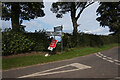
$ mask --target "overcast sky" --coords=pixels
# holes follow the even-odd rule
[[[24,20],[22,24],[23,25],[27,26],[26,27],[25,30],[29,32],[34,32],[36,30],[40,30],[44,29],[48,31],[53,31],[54,29],[54,27],[61,25],[63,25],[63,31],[66,32],[72,33],[73,29],[71,20],[70,15],[69,13],[64,15],[63,18],[56,18],[56,14],[52,13],[50,10],[52,2],[44,2],[45,7],[44,9],[45,15],[44,17],[40,17],[36,19],[28,21]],[[96,11],[99,5],[98,2],[95,2],[95,3],[91,5],[87,8],[85,9],[81,15],[81,16],[78,21],[78,24],[80,24],[79,28],[78,26],[78,30],[80,30],[82,32],[95,34],[102,35],[107,35],[111,32],[109,32],[109,28],[108,27],[104,28],[99,25],[99,22],[96,21],[97,16],[96,15]],[[9,21],[3,21],[2,24],[2,29],[9,27],[11,27],[11,22]]]

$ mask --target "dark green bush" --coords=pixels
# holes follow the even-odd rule
[[[57,44],[55,50],[55,51],[60,52],[61,50],[61,42],[57,42]]]
[[[65,34],[64,35],[63,40],[63,44],[64,48],[67,48],[80,47],[88,46],[93,47],[99,47],[106,44],[117,43],[118,41],[117,37],[112,35],[105,36],[103,35],[96,35],[92,34],[78,33],[77,35],[77,39],[73,37],[75,36],[72,35],[67,33]],[[75,40],[75,43],[74,41]]]
[[[36,51],[42,51],[48,48],[49,45],[51,40],[48,39],[44,32],[39,32],[35,33],[25,33],[25,35],[33,41],[35,42],[35,44],[33,50]]]
[[[72,36],[71,34],[66,33],[63,38],[63,46],[67,48],[72,48],[73,47]]]
[[[3,32],[2,35],[2,43],[3,55],[8,55],[15,54],[28,51],[31,51],[35,44],[34,41],[32,41],[25,37],[27,36],[23,35],[23,33],[19,33],[11,31],[7,31],[9,32]]]
[[[17,32],[12,31],[9,29],[6,31],[2,32],[2,45],[3,55],[8,55],[21,53],[33,51],[43,51],[43,50],[47,49],[48,46],[50,42],[44,32],[31,33]]]

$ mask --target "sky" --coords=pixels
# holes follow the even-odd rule
[[[39,17],[35,19],[29,21],[25,20],[23,21],[22,25],[25,25],[26,26],[25,30],[29,32],[34,32],[36,29],[37,31],[45,29],[47,31],[54,31],[54,27],[56,27],[60,25],[63,25],[63,32],[73,33],[71,32],[73,31],[72,22],[70,16],[70,14],[69,13],[64,15],[63,14],[63,18],[56,18],[56,14],[51,12],[50,10],[52,2],[44,2],[45,8],[43,9],[45,13],[45,16],[43,17]],[[81,15],[78,21],[78,24],[80,24],[79,28],[78,26],[78,31],[86,33],[90,33],[100,35],[106,35],[110,34],[109,29],[108,27],[101,27],[98,21],[96,21],[96,19],[98,16],[96,15],[96,11],[99,6],[99,4],[100,3],[96,2],[95,3],[86,8]],[[11,27],[11,21],[2,21],[2,29],[6,28]]]

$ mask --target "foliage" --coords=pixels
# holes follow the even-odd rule
[[[52,10],[52,12],[58,14],[56,16],[57,18],[61,18],[64,16],[62,15],[70,12],[71,18],[73,25],[73,34],[76,35],[77,33],[77,28],[79,25],[78,26],[77,22],[80,16],[84,9],[88,7],[90,5],[94,3],[92,2],[56,2],[52,4],[51,12]]]
[[[19,25],[21,25],[23,19],[24,20],[29,20],[39,17],[43,17],[45,15],[43,9],[41,8],[44,8],[43,2],[15,2],[17,3],[11,2],[3,2],[2,5],[2,15],[3,13],[2,18],[4,20],[10,20],[11,18],[12,24],[12,29],[15,31],[19,31]]]
[[[104,27],[107,26],[111,29],[109,30],[112,31],[112,32],[120,34],[120,2],[101,2],[99,8],[97,10],[97,15],[98,15],[100,16],[96,19],[100,22],[100,25]]]
[[[48,47],[49,41],[45,34],[43,32],[31,33],[17,32],[15,32],[10,29],[9,29],[6,31],[2,32],[2,45],[3,55],[9,55],[21,53],[33,51],[42,51]]]
[[[18,53],[27,51],[31,51],[33,47],[34,43],[35,42],[30,41],[27,37],[26,39],[26,35],[25,37],[22,33],[11,32],[13,31],[10,31],[6,32],[1,33],[3,34],[2,37],[2,43],[3,55],[17,54]]]
[[[78,37],[76,41],[75,39],[76,43],[73,42],[74,36],[70,34],[66,33],[63,38],[63,43],[64,49],[68,48],[66,49],[70,48],[79,47],[84,47],[88,46],[93,47],[100,47],[104,45],[114,43],[118,43],[118,39],[117,36],[113,36],[111,35],[107,36],[101,35],[87,34],[83,33],[78,33],[77,37]]]
[[[33,42],[34,41],[35,44],[33,50],[36,51],[40,51],[47,50],[47,49],[49,45],[51,40],[46,36],[45,32],[41,31],[40,32],[32,33],[25,33],[26,37],[30,38]]]

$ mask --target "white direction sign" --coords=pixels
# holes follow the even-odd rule
[[[54,27],[54,31],[56,32],[57,31],[62,31],[63,27],[61,26],[57,26],[59,27]]]
[[[48,32],[47,30],[46,34],[49,36],[58,36],[65,35],[61,32],[49,32],[51,31]]]

